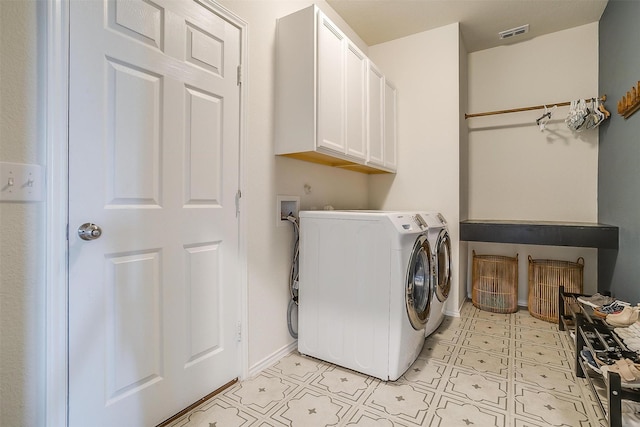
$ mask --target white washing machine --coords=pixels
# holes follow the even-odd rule
[[[362,211],[302,211],[300,215],[299,299],[298,322],[298,349],[301,353],[385,380],[397,380],[416,359],[424,344],[424,327],[429,316],[432,296],[432,255],[426,232],[428,227],[420,214],[400,212]]]
[[[431,305],[431,314],[425,326],[425,337],[433,333],[440,325],[444,318],[444,306],[449,294],[451,282],[451,242],[446,221],[442,214],[438,213],[422,213],[421,215],[428,225],[428,240],[430,244],[432,255],[433,294]]]

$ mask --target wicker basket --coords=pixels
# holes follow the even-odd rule
[[[576,293],[582,293],[583,287],[583,281],[584,259],[581,257],[575,262],[552,260],[534,260],[529,255],[528,280],[528,309],[531,315],[539,319],[551,322],[558,322],[558,294],[560,286],[564,286],[565,292]],[[568,312],[568,308],[565,303],[565,312]]]
[[[498,313],[512,313],[517,311],[518,265],[518,255],[514,258],[510,257],[493,255],[476,255],[473,250],[472,283],[472,302],[474,306],[482,310]]]

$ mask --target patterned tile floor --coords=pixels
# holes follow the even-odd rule
[[[326,426],[408,426],[473,427],[496,426],[506,427],[589,426],[600,427],[602,420],[598,407],[584,380],[575,378],[573,374],[573,349],[569,337],[554,324],[535,319],[525,309],[513,314],[496,314],[478,310],[468,302],[464,305],[460,318],[446,318],[440,328],[428,338],[418,359],[402,377],[394,382],[386,382],[293,352],[255,377],[236,384],[173,423],[171,427],[193,427],[286,426],[303,427]]]

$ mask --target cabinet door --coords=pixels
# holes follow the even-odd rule
[[[346,72],[345,76],[346,96],[346,154],[361,160],[365,160],[366,152],[366,82],[367,60],[365,55],[354,45],[347,40],[346,51]]]
[[[397,167],[397,138],[396,113],[397,109],[396,102],[396,89],[391,82],[385,79],[384,110],[384,166],[390,170],[395,171]]]
[[[318,15],[317,54],[317,147],[342,154],[346,153],[345,144],[345,122],[344,81],[345,71],[344,56],[345,35],[320,11]]]
[[[384,76],[371,61],[368,65],[368,115],[367,148],[367,163],[373,165],[384,166],[384,153],[383,149],[384,135],[384,103]]]

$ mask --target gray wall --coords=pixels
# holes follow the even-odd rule
[[[640,80],[640,56],[637,51],[640,38],[640,28],[637,21],[640,16],[640,2],[634,1],[610,0],[600,21],[599,33],[599,91],[608,97],[607,105],[612,113],[611,118],[600,127],[598,177],[598,202],[599,222],[619,226],[619,251],[599,250],[599,290],[611,290],[614,296],[634,303],[640,301],[640,111],[626,120],[616,112],[617,101]]]

